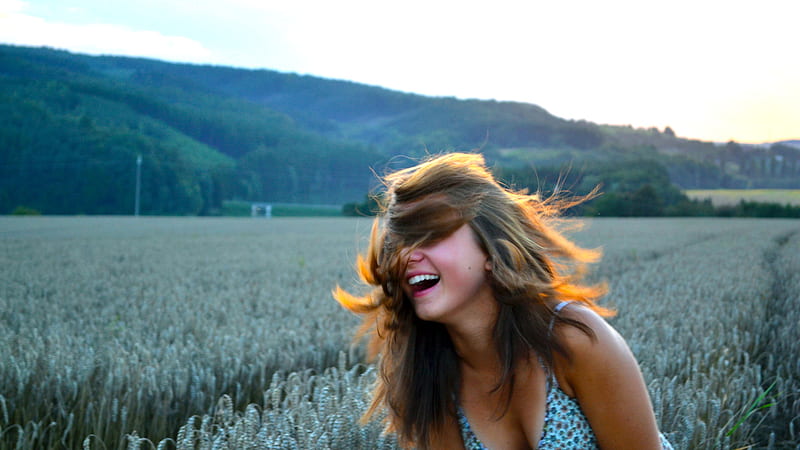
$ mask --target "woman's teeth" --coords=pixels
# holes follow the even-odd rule
[[[408,283],[411,285],[415,285],[423,281],[438,280],[439,278],[438,276],[429,274],[424,274],[426,275],[417,275],[410,278],[409,277]]]
[[[413,276],[408,279],[408,284],[413,288],[417,290],[423,290],[433,286],[439,281],[439,276],[430,274],[425,274],[421,275],[417,275]]]

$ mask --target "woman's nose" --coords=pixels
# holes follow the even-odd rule
[[[423,253],[418,250],[414,250],[409,252],[408,251],[407,258],[409,263],[416,263],[422,261],[423,257]]]

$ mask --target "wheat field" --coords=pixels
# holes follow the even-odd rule
[[[363,363],[363,350],[349,343],[359,319],[339,308],[329,293],[336,284],[358,291],[353,266],[357,250],[364,247],[370,223],[367,219],[283,219],[68,217],[0,217],[0,449],[210,449],[214,448],[341,449],[396,448],[396,441],[376,423],[360,426],[357,420],[366,407],[375,368]],[[677,449],[800,448],[800,221],[743,219],[594,219],[572,237],[587,247],[602,247],[605,256],[590,275],[592,280],[607,280],[612,291],[603,303],[619,310],[611,322],[624,335],[641,364],[661,429]]]

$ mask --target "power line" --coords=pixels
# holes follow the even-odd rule
[[[141,181],[141,175],[142,157],[140,153],[137,157],[136,163],[137,167],[136,176],[135,204],[135,217],[139,216],[140,203]]]

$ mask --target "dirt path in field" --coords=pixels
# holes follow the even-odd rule
[[[767,311],[767,320],[761,332],[763,346],[754,359],[760,363],[764,390],[776,381],[775,386],[761,404],[775,403],[764,410],[765,421],[756,430],[757,442],[764,444],[769,448],[795,448],[798,430],[794,429],[799,423],[790,426],[792,421],[798,422],[798,410],[800,406],[800,366],[795,359],[800,352],[799,336],[797,327],[800,319],[800,293],[792,286],[796,285],[800,276],[800,259],[797,255],[797,251],[800,246],[800,233],[795,231],[776,237],[774,246],[764,254],[764,260],[773,278],[770,295],[766,305]]]

